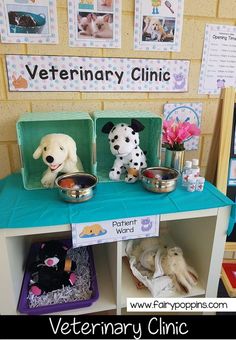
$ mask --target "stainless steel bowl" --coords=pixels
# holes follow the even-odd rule
[[[179,176],[179,172],[173,169],[164,167],[148,167],[150,168],[145,168],[141,173],[141,177],[142,183],[145,189],[152,192],[159,193],[165,193],[170,192],[176,189],[178,176]]]
[[[94,193],[94,190],[98,181],[97,177],[91,174],[82,172],[77,172],[75,173],[65,174],[58,177],[55,182],[56,186],[58,187],[60,196],[64,201],[74,203],[80,203],[88,200],[92,198]]]

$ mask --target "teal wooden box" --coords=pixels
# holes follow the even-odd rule
[[[77,147],[77,153],[81,160],[85,171],[93,174],[93,147],[94,133],[93,122],[89,114],[84,112],[72,113],[54,113],[28,113],[21,116],[16,125],[17,137],[20,151],[22,168],[21,169],[24,187],[29,190],[43,188],[41,181],[43,173],[47,168],[41,157],[37,160],[33,159],[33,154],[40,142],[41,138],[45,135],[52,133],[62,133],[67,134],[75,140]]]
[[[115,157],[110,150],[108,139],[108,135],[101,132],[102,128],[107,122],[111,121],[113,124],[124,123],[130,124],[132,118],[139,120],[145,127],[145,129],[139,133],[140,139],[140,146],[142,150],[147,152],[146,156],[148,166],[160,166],[161,156],[162,125],[162,118],[159,116],[151,112],[135,111],[99,111],[94,113],[93,118],[94,121],[96,149],[95,162],[94,166],[96,175],[98,176],[100,182],[110,181],[109,176],[109,172],[112,167]]]

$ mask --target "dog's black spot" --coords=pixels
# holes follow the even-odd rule
[[[133,178],[129,178],[128,181],[131,181],[132,179]]]
[[[123,157],[120,157],[120,160],[123,160]]]
[[[120,171],[117,171],[117,174],[120,174]]]
[[[130,161],[132,164],[132,159]]]
[[[115,134],[114,139],[118,139],[118,136],[116,135]]]
[[[133,164],[136,166],[138,166],[138,163],[136,162]]]
[[[111,171],[114,171],[114,168],[112,168]]]
[[[121,124],[122,128],[124,125],[125,124]]]
[[[136,153],[136,156],[139,157],[139,153]]]
[[[137,140],[134,140],[135,144],[137,144]]]
[[[124,166],[120,166],[120,169],[124,168],[122,167]]]
[[[113,132],[116,128],[116,126],[112,128],[111,132]]]
[[[128,128],[123,129],[126,131],[127,129]]]
[[[174,253],[175,256],[178,256],[178,253]]]
[[[110,141],[113,143],[116,141],[113,139]]]
[[[125,139],[125,140],[127,143],[131,141],[130,140],[127,136]]]
[[[135,131],[132,131],[132,134],[135,135]]]
[[[44,147],[44,151],[48,150],[46,149],[48,148]]]
[[[141,155],[143,155],[143,152],[141,150]]]
[[[136,149],[138,149],[137,145],[135,148]]]
[[[140,164],[142,167],[143,163],[143,162],[141,162]]]

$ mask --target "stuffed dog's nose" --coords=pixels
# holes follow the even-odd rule
[[[48,163],[52,163],[54,160],[55,159],[51,156],[48,156],[47,155],[46,160]]]
[[[114,148],[115,150],[119,150],[120,146],[119,145],[115,145]]]

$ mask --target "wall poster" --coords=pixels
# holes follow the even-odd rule
[[[165,104],[164,107],[164,118],[165,120],[169,120],[173,119],[177,122],[181,121],[182,122],[188,122],[192,124],[196,124],[199,129],[201,124],[202,107],[202,103],[175,103],[173,104]],[[184,143],[185,150],[196,150],[198,149],[199,141],[200,137],[198,136],[194,136],[190,138]]]
[[[4,43],[26,43],[49,44],[58,44],[58,34],[57,17],[56,0],[0,0],[0,20],[1,42]]]
[[[168,1],[162,0],[135,0],[135,17],[134,40],[134,50],[167,51],[180,51],[181,45],[182,28],[183,22],[184,0],[172,0]]]
[[[234,26],[206,24],[205,37],[201,68],[198,94],[220,94],[222,88],[233,86],[236,87],[236,27]]]
[[[75,57],[63,56],[49,56],[7,55],[6,60],[9,91],[44,92],[54,91],[73,92],[79,91],[84,92],[184,92],[188,91],[188,83],[189,61],[182,60],[140,59],[110,58]]]
[[[68,12],[69,34],[69,45],[72,47],[117,48],[121,48],[121,0],[68,0]]]

